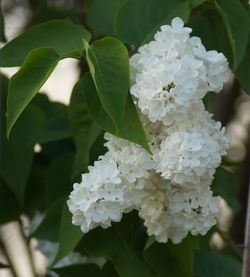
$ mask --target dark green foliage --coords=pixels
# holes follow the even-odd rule
[[[175,245],[170,241],[166,244],[154,242],[148,247],[145,250],[144,254],[145,258],[149,264],[154,270],[159,277],[165,277],[167,272],[171,276],[186,276],[184,277],[192,276],[194,259],[193,254],[194,249],[196,249],[198,245],[198,237],[192,237],[190,234],[181,244]]]
[[[238,0],[216,0],[215,5],[222,18],[226,28],[228,36],[231,46],[233,54],[233,69],[237,69],[241,62],[245,54],[248,40],[248,36],[250,28],[250,23],[247,12]]]
[[[72,92],[69,107],[69,117],[71,129],[74,137],[76,147],[76,151],[73,168],[72,176],[75,177],[82,173],[86,171],[89,164],[89,156],[90,148],[98,136],[101,130],[92,120],[87,110],[86,103],[84,98],[83,83],[83,78],[76,83]]]
[[[87,3],[86,20],[92,31],[98,34],[109,35],[113,35],[114,31],[114,26],[113,22],[116,14],[117,9],[124,0],[106,0],[105,3],[101,0],[88,0]],[[105,12],[102,11],[105,9]]]
[[[162,25],[171,23],[172,19],[177,16],[181,17],[185,21],[187,21],[189,14],[189,2],[185,0],[160,0],[156,1],[152,0],[127,0],[122,3],[118,9],[114,23],[115,35],[124,42],[135,45],[137,47],[142,44],[152,39],[153,35],[159,28]]]
[[[130,214],[125,216],[121,223],[113,223],[111,227],[105,230],[98,228],[87,234],[83,238],[81,245],[81,250],[91,256],[98,257],[104,257],[113,262],[117,272],[118,272],[119,276],[130,277],[142,276],[149,277],[156,276],[147,264],[142,255],[143,248],[140,247],[139,239],[141,240],[145,236],[143,233],[143,228],[138,235],[136,229],[141,230],[137,224],[139,223],[136,214]]]
[[[15,195],[7,185],[6,187],[6,185],[2,179],[1,177],[0,180],[0,225],[10,221],[17,220],[20,215],[23,211],[23,210],[18,202],[16,197]]]
[[[235,73],[236,75],[236,77],[240,83],[243,89],[249,94],[250,94],[250,68],[249,64],[250,58],[250,44],[249,42],[245,56],[242,62],[237,69]]]
[[[44,94],[39,93],[34,99],[34,104],[39,107],[42,111],[44,115],[44,123],[41,127],[37,141],[41,144],[64,139],[70,138],[72,135],[70,129],[68,115],[68,108],[66,105],[56,102],[50,102],[47,96]]]
[[[73,160],[73,153],[68,152],[59,156],[52,160],[44,174],[44,181],[43,179],[45,189],[46,205],[48,206],[50,205],[60,197],[69,194],[72,188],[71,176]]]
[[[25,187],[27,183],[30,170],[32,164],[33,154],[34,150],[33,150],[40,127],[43,120],[43,114],[36,106],[32,105],[29,106],[19,119],[13,130],[12,135],[8,141],[6,134],[6,112],[7,90],[6,92],[7,84],[7,80],[0,75],[0,81],[1,85],[0,98],[1,108],[0,112],[1,120],[0,147],[1,156],[0,165],[0,173],[1,177],[16,196],[20,203],[23,204]]]
[[[65,202],[66,197],[62,197],[53,202],[53,203],[46,211],[46,215],[38,227],[32,232],[31,236],[42,240],[47,240],[55,242],[58,242],[59,240],[60,225],[61,219],[62,209]]]
[[[226,28],[222,18],[218,11],[213,4],[209,2],[205,2],[204,4],[200,6],[195,9],[190,17],[188,24],[193,30],[191,35],[200,37],[207,50],[216,50],[222,52],[227,58],[231,67],[233,67],[233,55],[229,40],[227,34]]]
[[[241,263],[237,260],[236,259],[229,256],[223,255],[215,252],[203,250],[196,251],[195,256],[194,274],[192,275],[195,277],[240,277],[241,275]]]
[[[238,199],[239,185],[239,181],[236,175],[220,167],[220,168],[217,169],[214,180],[212,186],[212,188],[215,194],[218,195],[222,196],[227,203],[235,212],[239,211],[241,206]]]
[[[76,246],[84,235],[83,233],[78,226],[74,226],[72,223],[72,216],[68,208],[67,203],[64,203],[62,210],[60,226],[59,233],[59,248],[56,256],[53,262],[53,264],[55,264],[71,252]]]

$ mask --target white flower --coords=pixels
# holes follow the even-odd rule
[[[82,182],[79,184],[74,184],[74,189],[71,193],[68,202],[69,209],[73,216],[73,224],[80,225],[83,232],[87,232],[92,229],[98,226],[105,228],[109,227],[112,221],[116,222],[121,220],[122,214],[136,208],[145,194],[143,190],[144,184],[140,178],[146,177],[154,164],[151,157],[144,149],[140,148],[133,143],[115,137],[107,133],[105,137],[110,140],[105,144],[110,150],[90,167],[88,173],[82,175]]]
[[[111,221],[118,221],[122,218],[123,200],[123,186],[119,171],[115,162],[107,155],[103,156],[101,160],[95,162],[94,167],[89,167],[89,173],[83,175],[81,184],[74,184],[74,189],[69,197],[68,204],[70,210],[73,215],[73,224],[80,225],[83,232],[87,232],[99,225],[106,227],[110,226]]]
[[[228,79],[228,64],[224,55],[215,51],[206,51],[199,38],[193,37],[190,38],[191,29],[185,27],[183,22],[179,17],[172,20],[172,25],[162,26],[160,31],[156,33],[155,40],[139,48],[139,54],[135,54],[131,59],[132,77],[131,77],[133,85],[131,88],[131,94],[135,96],[138,100],[138,105],[142,112],[147,115],[152,122],[159,120],[166,124],[172,123],[176,118],[178,111],[182,113],[190,109],[191,105],[203,98],[208,91],[213,91],[217,92],[221,90],[224,84]]]

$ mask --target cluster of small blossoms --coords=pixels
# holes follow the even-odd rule
[[[221,124],[212,120],[212,115],[205,111],[202,99],[208,91],[219,92],[228,78],[228,64],[224,55],[215,51],[206,51],[199,38],[190,36],[191,29],[185,27],[181,19],[175,18],[170,26],[162,26],[160,31],[156,33],[154,40],[140,48],[138,53],[130,58],[132,87],[130,91],[141,112],[140,117],[144,127],[152,153],[150,154],[140,146],[107,133],[105,135],[107,151],[94,165],[89,167],[89,172],[82,175],[82,180],[80,184],[74,184],[74,188],[69,197],[68,204],[70,211],[73,215],[73,224],[80,226],[84,233],[98,226],[105,228],[110,227],[111,223],[120,221],[124,213],[136,210],[142,219],[149,235],[154,235],[157,241],[166,243],[169,238],[175,243],[179,243],[190,233],[194,235],[200,234],[204,235],[215,223],[219,215],[220,196],[214,197],[210,187],[216,169],[219,165],[229,146],[229,138]]]
[[[176,17],[172,22],[172,26],[162,26],[160,31],[156,33],[154,40],[139,49],[139,53],[134,55],[131,59],[131,64],[132,70],[135,74],[135,82],[131,89],[131,94],[135,96],[138,100],[138,105],[142,113],[146,114],[152,122],[161,121],[167,125],[171,124],[173,120],[180,119],[185,115],[186,111],[190,110],[192,104],[203,98],[208,91],[219,92],[222,88],[224,83],[228,78],[228,64],[224,55],[215,51],[206,51],[198,37],[190,37],[191,28],[183,27],[183,21]]]

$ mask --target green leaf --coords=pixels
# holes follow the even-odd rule
[[[0,112],[0,118],[1,122],[0,131],[0,175],[22,205],[24,201],[24,194],[30,171],[34,153],[34,146],[37,140],[38,135],[44,119],[42,112],[36,106],[32,105],[29,106],[20,117],[13,129],[12,137],[7,141],[6,134],[6,115],[7,82],[0,74],[0,84],[2,85],[0,88],[0,101],[1,105]]]
[[[43,111],[44,117],[44,122],[42,126],[37,139],[39,143],[46,143],[58,140],[60,140],[72,137],[69,124],[68,115],[68,107],[62,103],[50,101],[47,95],[43,93],[38,93],[34,98],[31,103],[33,103]]]
[[[242,266],[240,262],[234,258],[225,255],[210,251],[200,250],[195,253],[194,277],[240,277],[241,275],[241,268]]]
[[[84,276],[103,277],[116,277],[118,276],[115,271],[111,263],[108,262],[101,268],[96,265],[92,264],[80,264],[62,267],[53,269],[53,271],[57,273],[60,277],[80,277]]]
[[[239,66],[242,61],[245,54],[248,41],[249,27],[250,22],[246,11],[242,5],[239,0],[217,0],[215,3],[216,8],[223,18],[224,22],[231,45],[233,56],[234,61],[233,66],[234,70]]]
[[[199,6],[209,0],[189,0],[190,5],[191,9],[193,9]]]
[[[137,47],[142,44],[152,39],[154,34],[160,27],[162,25],[171,23],[171,21],[174,17],[179,16],[186,22],[188,18],[189,14],[189,2],[185,0],[157,0],[159,1],[151,0],[127,0],[122,3],[117,12],[114,24],[115,35],[124,42],[135,45]]]
[[[71,96],[69,108],[69,119],[76,146],[76,151],[73,168],[73,172],[72,174],[74,178],[81,173],[85,172],[89,164],[89,154],[90,148],[94,142],[101,131],[99,127],[94,123],[87,110],[86,104],[84,96],[83,85],[83,79],[80,79],[74,87]]]
[[[30,236],[39,239],[43,240],[47,240],[55,242],[59,242],[59,236],[61,219],[62,209],[64,204],[66,200],[66,197],[61,197],[52,204],[47,210],[44,218],[38,227],[32,232]]]
[[[116,129],[113,122],[108,115],[104,110],[102,106],[99,98],[92,78],[90,73],[87,73],[83,78],[82,85],[83,83],[83,89],[86,102],[88,111],[91,116],[96,123],[103,129],[111,133],[116,133]]]
[[[33,218],[34,214],[37,211],[44,212],[47,208],[46,204],[45,189],[44,182],[43,182],[45,170],[47,170],[48,165],[49,161],[45,156],[44,153],[44,147],[42,147],[42,151],[38,153],[35,153],[34,158],[32,163],[32,167],[30,173],[28,182],[26,186],[25,195],[25,214],[31,218]]]
[[[126,106],[126,110],[124,120],[122,127],[120,131],[117,135],[125,139],[136,143],[140,145],[146,149],[150,154],[151,152],[150,147],[149,147],[145,133],[140,121],[137,111],[132,98],[131,95],[129,95]]]
[[[131,96],[129,95],[127,100],[125,114],[121,130],[116,134],[116,129],[112,121],[103,109],[97,94],[91,75],[88,72],[83,79],[83,88],[86,100],[88,110],[93,120],[105,130],[117,136],[128,140],[136,143],[140,145],[145,148],[149,153],[150,151],[143,128],[140,122],[136,109],[132,100]]]
[[[97,33],[108,35],[112,35],[113,33],[113,22],[117,9],[121,2],[125,0],[105,0],[107,1],[99,0],[88,0],[87,2],[86,19],[87,23],[90,27],[91,29]]]
[[[72,137],[70,130],[68,118],[68,110],[67,106],[63,105],[64,104],[53,102],[49,102],[51,112],[49,117],[45,115],[46,116],[44,124],[42,128],[38,137],[38,142],[41,143],[45,143],[53,141],[60,140]]]
[[[133,213],[125,216],[121,222],[112,224],[112,227],[105,229],[98,228],[93,230],[84,236],[81,242],[81,246],[83,251],[89,255],[95,257],[104,257],[111,261],[112,261],[119,276],[124,277],[136,277],[140,276],[147,277],[151,277],[155,276],[147,264],[143,259],[142,254],[138,248],[137,250],[137,245],[139,237],[135,235],[135,231],[133,228],[135,218]]]
[[[52,261],[52,265],[54,265],[67,255],[72,251],[73,251],[75,247],[84,235],[79,226],[74,226],[72,223],[72,215],[69,211],[69,209],[67,204],[65,201],[62,211],[60,227],[59,234],[59,248],[56,256],[53,262]]]
[[[236,175],[228,171],[221,167],[219,167],[216,171],[216,172],[212,186],[213,192],[217,195],[221,196],[234,211],[237,212],[240,210],[241,206],[238,197],[237,197],[239,193],[239,181]]]
[[[90,149],[89,156],[90,159],[89,160],[90,165],[93,165],[95,161],[100,157],[98,156],[104,155],[107,151],[107,149],[104,144],[107,141],[104,138],[104,131],[102,130],[91,147]]]
[[[128,52],[125,46],[117,39],[110,37],[106,37],[96,41],[90,46],[88,46],[87,42],[84,43],[87,56],[87,60],[90,70],[93,79],[102,105],[105,111],[115,124],[117,131],[121,128],[123,120],[129,87],[130,80],[129,73],[129,63]]]
[[[0,211],[2,211],[0,214],[0,225],[10,221],[16,221],[22,213],[23,211],[18,202],[17,199],[14,194],[1,178],[0,179]]]
[[[231,68],[233,67],[233,55],[224,22],[221,16],[218,11],[218,10],[212,2],[208,1],[203,4],[193,11],[192,15],[189,20],[188,26],[192,28],[192,36],[196,36],[200,37],[203,43],[207,50],[216,50],[224,54],[228,60]]]
[[[193,237],[190,235],[179,244],[176,245],[169,241],[167,244],[164,244],[155,242],[153,243],[145,249],[144,256],[146,260],[159,277],[172,276],[183,276],[187,277],[192,276],[194,259],[193,256],[193,251],[197,246],[197,237]]]
[[[71,174],[72,170],[73,158],[73,153],[65,153],[61,155],[60,155],[51,162],[46,171],[44,175],[44,180],[46,200],[46,204],[49,206],[50,205],[60,197],[69,194],[72,188]]]
[[[237,69],[235,73],[237,79],[240,83],[243,89],[249,94],[250,94],[250,42],[249,42],[245,56],[243,60]]]
[[[39,48],[31,51],[27,57],[24,63],[18,72],[10,79],[9,86],[7,106],[7,135],[9,136],[11,129],[18,118],[32,99],[39,91],[39,90],[49,77],[52,72],[56,66],[60,58],[58,54],[53,50],[49,48]]]
[[[30,51],[35,48],[47,47],[51,48],[55,51],[62,56],[80,56],[82,49],[82,39],[89,41],[90,39],[90,33],[81,26],[72,23],[68,21],[60,20],[53,20],[33,26],[22,34],[8,43],[2,48],[0,50],[0,67],[7,67],[18,66],[22,64],[25,58]]]
[[[72,251],[81,239],[83,235],[79,227],[74,226],[71,221],[72,217],[68,209],[66,201],[67,197],[63,196],[55,201],[47,210],[44,217],[42,221],[36,229],[32,232],[30,236],[42,240],[48,240],[54,242],[59,242],[59,248],[56,256],[52,262],[53,265],[58,262]]]
[[[8,186],[13,192],[19,201],[20,205],[24,203],[24,195],[32,163],[34,152],[34,144],[29,143],[30,138],[29,136],[35,130],[31,128],[37,128],[34,120],[39,121],[39,115],[38,111],[29,108],[20,120],[13,133],[13,137],[16,139],[7,140],[4,133],[1,133],[1,155],[0,174],[5,181]],[[26,135],[22,137],[21,132]],[[28,141],[25,142],[25,136]]]

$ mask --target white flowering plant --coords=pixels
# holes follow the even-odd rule
[[[181,277],[222,276],[234,277],[241,276],[241,263],[242,253],[232,226],[226,230],[216,224],[225,218],[224,205],[234,214],[242,213],[237,193],[239,189],[235,172],[240,166],[231,162],[228,154],[233,137],[224,125],[229,122],[231,114],[225,120],[215,108],[224,109],[220,96],[228,99],[234,91],[250,93],[249,34],[249,4],[235,0],[124,0],[88,0],[84,10],[84,22],[76,24],[68,20],[55,19],[35,24],[9,42],[5,42],[4,32],[0,37],[4,43],[0,51],[0,67],[21,67],[9,80],[1,73],[1,107],[0,224],[19,219],[21,214],[25,214],[31,221],[28,226],[27,236],[54,250],[46,250],[49,261],[46,276],[111,276],[133,277],[141,275],[146,277],[161,276]],[[60,61],[67,58],[79,60],[79,79],[72,89],[69,106],[52,101],[40,90]],[[223,241],[223,248],[216,239],[216,235]],[[231,107],[235,103],[240,94],[231,101]],[[43,214],[39,220],[36,214]]]

